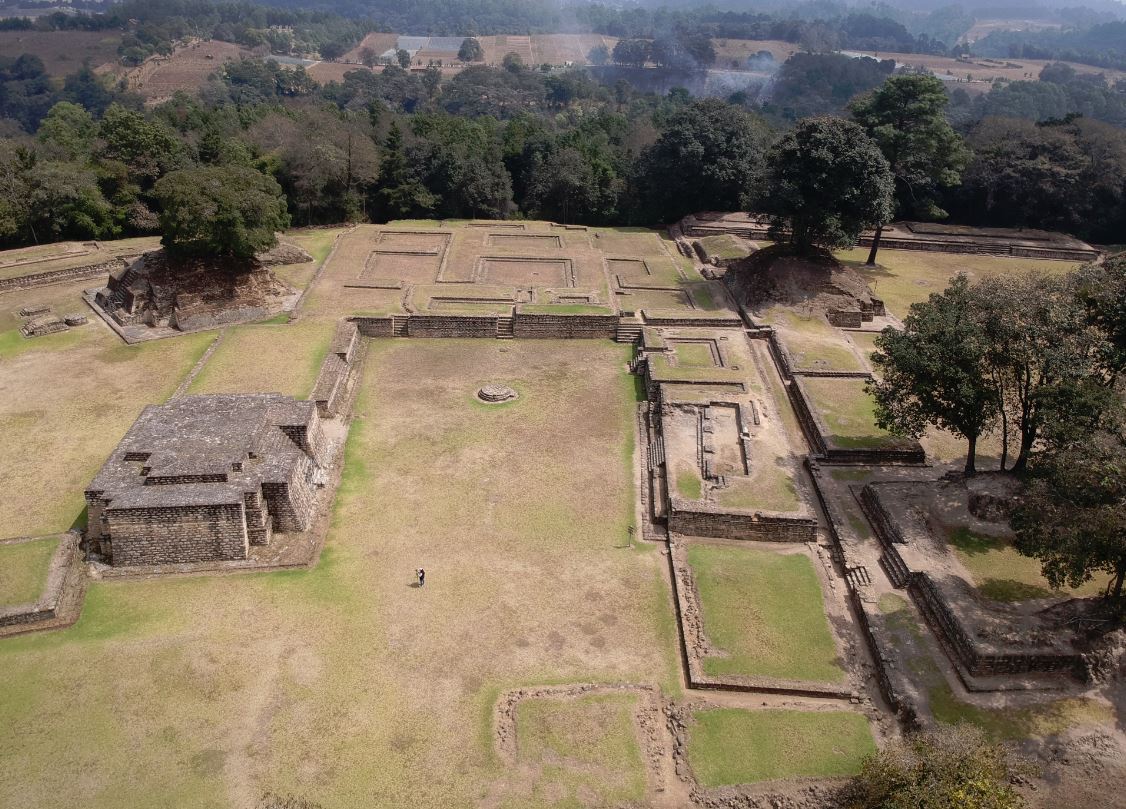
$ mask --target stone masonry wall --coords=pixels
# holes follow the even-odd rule
[[[407,335],[411,337],[484,338],[497,336],[499,316],[422,315],[412,313],[407,322]]]
[[[119,258],[95,264],[15,277],[0,280],[0,292],[15,289],[24,289],[89,278],[99,277],[121,268],[126,261],[131,261],[134,257]]]
[[[117,565],[179,563],[247,558],[248,537],[244,513],[244,505],[240,504],[124,509],[115,509],[108,512],[109,531],[112,537],[112,564]]]
[[[353,317],[349,320],[356,325],[359,333],[365,337],[391,337],[393,333],[393,320],[389,317],[364,317]]]
[[[514,336],[518,338],[601,338],[614,339],[618,322],[618,315],[569,315],[529,314],[517,312],[514,319],[513,330]]]
[[[816,522],[813,518],[794,517],[756,512],[743,512],[713,509],[704,504],[686,501],[673,497],[670,502],[668,525],[671,532],[692,536],[786,542],[811,542],[816,540]]]

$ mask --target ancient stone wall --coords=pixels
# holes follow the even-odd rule
[[[393,319],[390,317],[370,317],[359,316],[348,319],[355,324],[360,334],[365,337],[389,337],[393,336]]]
[[[407,321],[407,335],[411,337],[452,338],[496,338],[498,331],[498,324],[501,318],[497,316],[424,315],[420,314],[411,314]]]
[[[646,325],[652,325],[672,327],[741,328],[744,324],[740,318],[735,316],[713,315],[688,316],[644,310],[644,321]]]
[[[50,562],[43,591],[35,601],[27,604],[11,605],[0,608],[0,627],[20,626],[54,620],[58,615],[61,604],[66,588],[73,585],[75,580],[82,576],[80,555],[78,551],[79,537],[76,533],[67,533],[60,539],[58,547]]]
[[[4,279],[0,279],[0,292],[15,289],[24,289],[89,278],[98,277],[120,269],[124,263],[134,260],[136,256],[113,259],[95,264]]]
[[[1080,654],[1054,653],[990,653],[981,649],[966,630],[932,579],[924,572],[913,572],[907,586],[908,591],[928,621],[948,647],[954,651],[964,668],[973,676],[1038,673],[1079,673],[1083,668]]]
[[[530,314],[517,311],[513,325],[513,335],[518,338],[568,338],[613,339],[616,335],[619,317],[615,315],[570,315]]]
[[[248,538],[243,504],[231,504],[122,509],[112,509],[107,512],[111,544],[113,565],[160,564],[247,558]]]
[[[810,518],[767,513],[715,508],[700,502],[683,500],[677,497],[671,497],[669,505],[668,526],[671,532],[692,536],[786,542],[810,542],[816,540],[816,521]]]

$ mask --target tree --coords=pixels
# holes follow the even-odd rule
[[[1031,467],[1032,480],[1014,509],[1011,521],[1015,534],[1017,551],[1040,560],[1044,576],[1054,589],[1066,585],[1076,588],[1100,572],[1110,575],[1107,594],[1116,600],[1121,600],[1126,576],[1126,437],[1120,412],[1112,424],[1085,435],[1080,439],[1037,455]]]
[[[397,123],[392,123],[384,145],[384,155],[380,167],[380,187],[376,193],[375,204],[378,216],[382,221],[430,214],[438,200],[418,179],[411,167],[404,148],[402,132]]]
[[[641,39],[622,39],[615,44],[612,53],[615,64],[640,68],[644,66],[651,56],[651,45],[649,41]]]
[[[289,217],[281,188],[273,178],[247,167],[228,166],[192,168],[169,173],[155,185],[155,194],[161,205],[162,243],[171,254],[225,256],[246,260],[276,244],[276,232],[289,226]]]
[[[360,49],[359,55],[362,64],[369,68],[373,67],[378,61],[378,54],[375,49],[369,46],[365,46]]]
[[[593,65],[598,66],[603,66],[609,63],[610,59],[610,51],[604,43],[600,43],[589,50],[587,57],[588,61]]]
[[[142,113],[127,109],[114,103],[107,110],[99,126],[98,133],[102,143],[100,156],[104,159],[118,161],[127,167],[131,179],[145,188],[168,171],[182,167],[187,163],[182,143],[171,129],[159,121],[147,119]]]
[[[690,213],[703,210],[739,210],[744,204],[744,197],[755,188],[761,180],[770,133],[764,121],[747,111],[714,98],[694,102],[674,113],[658,140],[643,153],[637,162],[633,182],[633,194],[639,222],[673,222]]]
[[[1013,772],[1002,746],[988,743],[982,731],[969,725],[964,724],[927,733],[916,734],[890,744],[865,759],[860,773],[850,786],[845,806],[849,809],[1022,809],[1026,804],[1010,783]]]
[[[412,58],[409,52],[403,49],[398,49],[396,52],[396,58],[400,67],[405,70],[410,67]]]
[[[776,241],[788,241],[801,252],[816,246],[836,248],[854,245],[862,229],[885,223],[890,219],[893,185],[890,167],[877,146],[858,124],[834,118],[814,118],[801,121],[775,145],[768,155],[765,187],[756,207],[771,220],[771,237]]]
[[[517,74],[521,73],[525,68],[525,64],[521,56],[513,51],[505,54],[502,60],[502,67],[510,73]]]
[[[97,125],[89,113],[84,108],[69,102],[59,102],[53,106],[41,123],[37,135],[38,140],[50,152],[65,160],[75,161],[88,159],[93,141],[97,133]]]
[[[879,372],[879,379],[868,383],[868,390],[875,398],[877,425],[894,433],[919,439],[928,425],[948,430],[966,439],[969,444],[965,466],[966,475],[974,475],[977,440],[995,420],[1001,401],[988,369],[989,347],[974,294],[965,275],[959,274],[943,292],[932,294],[926,302],[912,304],[901,331],[888,327],[876,340],[877,353],[872,358]]]
[[[484,50],[479,41],[474,37],[468,37],[462,41],[457,57],[461,62],[479,62],[484,61],[485,55]]]
[[[1102,337],[1087,321],[1087,313],[1075,294],[1073,279],[1030,274],[988,278],[977,285],[978,304],[988,343],[990,372],[1001,397],[1002,443],[1002,469],[1006,463],[1011,423],[1020,437],[1018,453],[1011,470],[1021,472],[1027,465],[1043,426],[1052,416],[1056,403],[1072,399],[1072,394],[1097,372]]]
[[[880,88],[850,104],[852,116],[878,145],[890,167],[895,181],[895,208],[913,217],[942,218],[947,214],[935,203],[938,189],[957,185],[969,157],[961,138],[948,123],[944,114],[948,99],[942,81],[932,75],[910,74],[890,77]],[[876,228],[867,264],[875,265],[883,226],[881,222]]]

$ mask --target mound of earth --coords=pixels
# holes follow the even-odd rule
[[[789,246],[775,245],[758,251],[745,259],[732,263],[723,280],[739,302],[750,308],[772,303],[780,303],[823,311],[833,325],[860,327],[861,323],[885,314],[883,301],[873,296],[864,278],[855,270],[841,263],[826,250],[817,250],[808,254],[798,254]]]
[[[95,302],[119,324],[125,326],[167,327],[184,331],[191,331],[229,324],[260,320],[291,308],[299,294],[275,276],[268,267],[312,260],[308,253],[295,246],[283,244],[249,261],[215,257],[201,258],[178,257],[161,250],[146,253],[124,268],[110,274],[107,285],[95,294]]]

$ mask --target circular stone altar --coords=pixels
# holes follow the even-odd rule
[[[518,393],[512,388],[506,385],[496,384],[489,384],[482,387],[477,393],[477,397],[483,402],[497,404],[513,400],[518,398]]]

